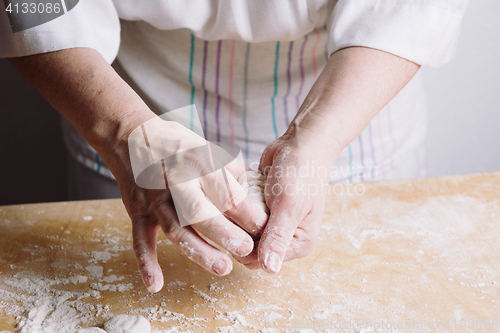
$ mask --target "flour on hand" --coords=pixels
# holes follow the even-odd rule
[[[269,215],[270,212],[268,206],[266,205],[264,193],[264,188],[267,180],[266,176],[260,174],[254,171],[248,171],[239,177],[238,181],[245,191],[251,200],[254,205],[259,208],[265,212]]]
[[[117,315],[104,323],[104,328],[107,333],[151,333],[151,326],[148,320],[141,316],[123,315]]]

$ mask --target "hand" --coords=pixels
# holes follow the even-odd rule
[[[199,154],[180,153],[203,146],[209,147],[206,142],[178,124],[170,122],[153,123],[149,137],[152,149],[161,156],[173,156],[173,162],[179,159],[180,164],[164,171],[153,169],[153,178],[164,185],[155,190],[142,188],[137,185],[130,159],[128,145],[129,134],[145,123],[157,117],[137,94],[114,70],[97,51],[87,48],[72,48],[64,50],[10,59],[12,63],[33,86],[62,114],[67,118],[100,155],[117,180],[125,206],[132,220],[133,228],[134,249],[143,280],[150,291],[155,292],[162,288],[163,278],[156,256],[156,237],[160,228],[176,246],[204,268],[219,275],[228,274],[232,268],[232,263],[228,256],[209,244],[199,233],[233,254],[244,255],[253,250],[253,240],[250,234],[258,235],[267,220],[267,215],[254,208],[235,179],[244,170],[244,166],[235,161],[213,173],[212,162],[198,161]],[[190,181],[180,165],[184,165],[189,174],[204,175]],[[173,194],[185,199],[174,204]],[[230,192],[233,196],[227,206],[227,195],[218,195]],[[188,226],[182,228],[179,215]],[[161,171],[161,177],[156,177],[155,171]]]
[[[246,171],[246,167],[238,160],[231,157],[217,146],[209,143],[198,135],[177,123],[164,121],[155,117],[133,131],[128,140],[130,151],[129,155],[123,148],[115,149],[113,161],[109,165],[118,182],[125,206],[132,220],[134,250],[143,281],[151,292],[158,292],[163,287],[163,276],[157,260],[156,247],[157,234],[161,228],[168,239],[191,259],[207,270],[218,275],[226,275],[232,270],[232,262],[228,256],[202,238],[201,234],[214,243],[236,256],[247,256],[253,249],[254,242],[251,236],[259,235],[267,221],[267,215],[262,211],[255,209],[236,179]],[[131,170],[130,157],[133,165],[145,167],[151,164],[150,157],[156,162],[138,176],[137,170]],[[213,171],[218,158],[230,163],[218,170]]]
[[[360,47],[348,47],[331,54],[327,64],[307,95],[286,133],[267,147],[261,159],[260,170],[268,176],[266,188],[266,202],[270,209],[271,215],[256,249],[249,256],[237,259],[251,269],[261,267],[267,272],[272,273],[279,271],[282,262],[307,255],[312,251],[319,232],[329,174],[336,158],[345,147],[357,137],[368,123],[407,83],[419,69],[419,65],[386,52],[370,48]],[[327,175],[317,173],[324,168],[328,170]],[[305,174],[298,174],[299,168],[305,169]]]
[[[269,177],[266,189],[266,201],[271,210],[271,216],[257,249],[241,260],[249,267],[261,266],[268,272],[278,271],[282,261],[302,256],[311,251],[318,232],[325,193],[315,194],[306,185],[326,186],[328,177],[313,175],[298,177],[287,172],[282,176],[278,171],[287,171],[286,166],[296,169],[313,161],[315,167],[331,167],[336,157],[362,130],[369,122],[406,84],[418,70],[420,65],[383,51],[362,47],[350,47],[334,52],[303,103],[286,134],[269,145],[263,156],[260,167]],[[142,277],[151,291],[160,291],[163,280],[155,255],[156,235],[161,227],[168,237],[181,249],[204,267],[214,272],[229,273],[231,263],[229,258],[202,239],[192,226],[181,228],[170,190],[145,190],[136,185],[128,154],[127,134],[146,121],[155,117],[142,100],[117,74],[96,50],[86,48],[74,48],[54,52],[10,59],[15,68],[62,114],[66,117],[99,153],[118,181],[125,205],[133,221],[134,245]],[[235,229],[229,226],[229,220],[222,217],[214,218],[216,223],[196,224],[196,229],[212,240],[223,234],[228,237],[219,237],[218,242],[232,248],[231,253],[238,255],[237,248],[244,248],[251,238],[241,228],[257,235],[266,218],[246,200],[225,213],[236,221]],[[165,139],[164,145],[159,145],[159,149],[171,147],[182,150],[188,138],[168,132],[168,138],[159,134],[154,137]],[[209,203],[196,194],[197,211],[214,212],[214,208],[209,208]],[[218,188],[209,186],[211,179],[189,186],[198,195],[201,190]],[[238,178],[241,168],[228,165],[227,172]],[[274,184],[280,184],[283,192],[271,193]],[[206,194],[218,209],[218,203],[212,192]],[[238,247],[226,239],[238,240]],[[212,184],[224,184],[219,181]]]
[[[294,130],[289,130],[285,135],[268,145],[262,156],[259,169],[267,176],[267,183],[265,189],[266,202],[270,209],[271,214],[258,244],[250,255],[236,259],[250,268],[261,268],[270,273],[278,272],[283,262],[306,256],[312,252],[319,233],[324,207],[325,198],[330,174],[336,155],[328,146],[325,140],[306,139],[293,134]]]

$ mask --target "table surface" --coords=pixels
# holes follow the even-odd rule
[[[225,277],[216,277],[198,267],[161,236],[158,242],[159,261],[165,276],[165,287],[157,294],[148,293],[140,279],[132,250],[130,221],[120,200],[105,200],[6,206],[0,208],[0,330],[31,332],[73,332],[80,327],[100,326],[110,316],[120,314],[139,314],[145,316],[156,332],[279,332],[310,328],[319,331],[367,332],[372,330],[415,332],[435,331],[444,332],[500,332],[500,266],[498,262],[500,250],[500,204],[500,173],[483,174],[331,186],[326,203],[321,235],[313,255],[286,263],[278,275],[272,276],[260,271],[250,271],[235,262],[233,272]]]

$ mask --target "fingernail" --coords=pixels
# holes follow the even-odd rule
[[[282,262],[281,258],[278,253],[271,251],[266,256],[264,263],[267,269],[275,273],[279,272],[280,268],[281,268]]]
[[[156,293],[160,291],[163,287],[163,282],[164,284],[163,278],[161,275],[159,279],[157,279],[152,276],[148,277],[148,282],[146,283],[150,283],[147,287],[148,291],[152,293]]]
[[[214,271],[219,275],[225,275],[229,273],[228,271],[230,267],[228,265],[224,260],[219,260],[215,262],[212,267],[213,271]]]
[[[235,252],[236,252],[235,254],[242,257],[246,256],[252,252],[254,244],[252,243],[254,242],[243,242],[240,246]]]

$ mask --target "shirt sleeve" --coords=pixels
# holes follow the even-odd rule
[[[462,19],[469,0],[350,0],[338,0],[329,19],[330,32],[329,37],[329,54],[346,47],[355,46],[363,46],[382,50],[425,66],[438,67],[452,59]]]
[[[114,60],[118,52],[120,41],[120,25],[117,12],[111,0],[80,0],[75,6],[65,13],[55,19],[31,28],[14,33],[3,1],[0,2],[0,58],[18,57],[78,47],[87,47],[97,50],[109,64]]]

